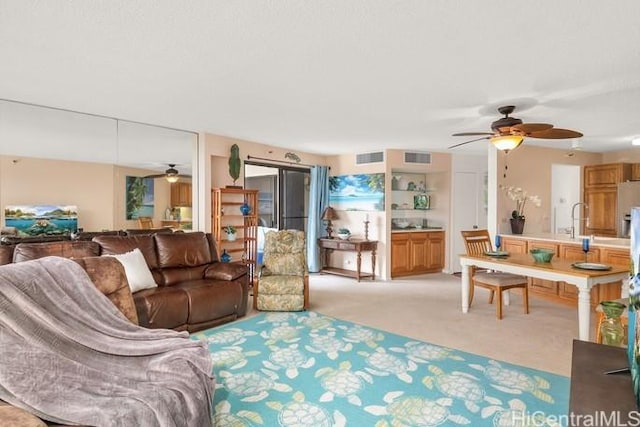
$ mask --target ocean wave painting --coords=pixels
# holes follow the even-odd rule
[[[73,205],[13,205],[5,207],[5,226],[15,228],[20,236],[52,235],[66,235],[77,232],[78,226],[78,221],[77,206]]]
[[[384,173],[376,173],[372,174],[362,174],[342,175],[329,177],[329,203],[334,209],[341,210],[380,211],[384,211]]]

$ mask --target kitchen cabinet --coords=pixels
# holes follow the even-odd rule
[[[527,253],[531,249],[539,248],[554,251],[554,259],[565,259],[579,261],[584,261],[585,257],[581,243],[560,243],[556,241],[550,241],[534,239],[523,237],[516,238],[508,236],[502,236],[502,249],[511,253]],[[578,292],[576,287],[565,282],[529,278],[529,291],[531,295],[535,295],[551,301],[577,306]],[[630,261],[628,249],[605,247],[597,247],[592,244],[588,256],[588,261],[609,264],[628,265]],[[594,309],[600,301],[620,299],[621,289],[624,284],[619,282],[596,285],[591,289],[591,305]]]
[[[529,278],[529,289],[536,293],[554,296],[558,295],[558,282],[550,280],[535,278]],[[528,242],[520,241],[527,244],[527,250],[536,249],[546,249],[555,253],[554,257],[558,257],[559,248],[557,244],[549,242],[533,241]],[[526,249],[523,253],[527,253]]]
[[[612,163],[608,164],[590,165],[584,167],[583,174],[584,191],[583,200],[589,207],[588,212],[583,208],[583,218],[588,218],[580,229],[582,234],[614,237],[618,235],[617,190],[617,184],[631,179],[632,165],[628,163]]]
[[[627,163],[612,163],[608,164],[603,164],[584,166],[584,187],[586,188],[615,186],[619,183],[631,179],[631,164]]]
[[[171,184],[171,205],[174,207],[192,207],[192,184],[184,182],[177,182]]]
[[[596,188],[584,189],[584,201],[589,207],[587,215],[588,219],[585,223],[583,235],[589,235],[608,236],[613,237],[617,236],[617,187]]]
[[[211,228],[219,258],[224,250],[230,255],[232,262],[243,262],[249,266],[250,280],[256,279],[257,251],[257,241],[258,205],[257,200],[258,190],[250,190],[231,188],[213,188],[212,193],[212,221]],[[224,228],[230,225],[234,226],[237,230],[235,240],[229,241]],[[244,215],[239,207],[246,203],[249,207],[249,213]]]
[[[400,232],[392,233],[391,240],[391,278],[396,277],[442,271],[444,267],[444,231],[435,231],[423,232],[415,231],[413,232]]]

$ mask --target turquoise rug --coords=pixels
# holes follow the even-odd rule
[[[262,313],[257,316],[193,334],[192,338],[208,342],[217,381],[214,399],[214,426],[355,426],[359,427],[464,425],[471,426],[559,426],[568,412],[569,378],[418,341],[311,312],[295,313]]]

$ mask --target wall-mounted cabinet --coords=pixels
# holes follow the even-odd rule
[[[589,220],[582,229],[583,234],[616,237],[618,233],[617,192],[617,185],[630,179],[632,174],[632,165],[628,163],[613,163],[584,166],[583,176],[584,188],[583,200],[589,207],[588,212],[583,209],[583,218],[588,217]]]
[[[192,207],[192,184],[184,182],[177,182],[171,184],[171,205],[174,207]]]

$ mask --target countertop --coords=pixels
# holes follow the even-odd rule
[[[402,228],[392,228],[391,232],[394,233],[419,232],[426,232],[443,231],[443,227],[426,227],[418,228],[411,226],[412,227]]]
[[[592,238],[589,236],[577,236],[572,239],[569,234],[537,233],[526,233],[521,235],[505,234],[501,234],[502,237],[529,240],[535,240],[548,241],[560,243],[570,243],[581,244],[583,238],[590,237],[590,245],[596,247],[605,247],[629,249],[630,247],[630,239],[609,237],[602,237],[596,236]]]

